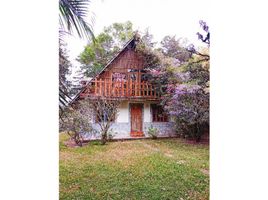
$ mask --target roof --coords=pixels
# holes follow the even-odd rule
[[[70,103],[72,103],[79,97],[81,93],[85,91],[87,87],[91,82],[93,80],[105,71],[105,68],[106,70],[120,54],[126,49],[131,42],[139,40],[139,36],[137,32],[136,32],[128,42],[126,42],[126,43],[118,53],[111,59],[97,75],[89,81],[87,83],[84,87],[82,87],[81,91],[76,94],[74,98]]]

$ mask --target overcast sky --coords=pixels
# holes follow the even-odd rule
[[[188,39],[190,43],[192,43],[198,46],[202,45],[197,39],[196,33],[201,30],[199,24],[199,20],[204,20],[209,24],[209,0],[199,1],[201,0],[91,0],[89,16],[94,16],[93,30],[95,35],[101,32],[105,26],[108,26],[115,22],[124,22],[128,20],[133,23],[134,30],[144,31],[148,27],[150,32],[154,37],[154,41],[160,42],[165,35],[176,35],[178,38],[183,37]],[[70,57],[70,59],[74,65],[78,65],[78,63],[74,61],[75,59],[83,49],[87,42],[74,36],[70,36],[67,40]]]

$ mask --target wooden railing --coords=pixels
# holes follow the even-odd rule
[[[100,79],[101,80],[96,80],[92,81],[91,89],[88,91],[90,91],[90,95],[96,96],[111,97],[128,97],[147,98],[158,98],[158,93],[153,85],[147,82],[126,81],[113,81],[105,79],[104,80]],[[83,96],[87,96],[87,94],[82,94]]]

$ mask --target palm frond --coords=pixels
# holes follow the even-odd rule
[[[88,39],[93,38],[94,41],[94,36],[92,26],[86,22],[87,15],[88,11],[88,6],[90,2],[89,0],[59,0],[60,20],[60,24],[62,28],[67,30],[71,32],[72,34],[75,30],[78,35],[78,36],[82,38],[86,37]]]

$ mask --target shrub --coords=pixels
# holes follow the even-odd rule
[[[148,134],[151,138],[152,136],[152,139],[157,139],[159,132],[159,130],[151,125],[148,129]]]
[[[64,130],[71,138],[77,145],[82,146],[83,142],[83,133],[92,133],[93,129],[91,123],[90,124],[91,118],[91,111],[89,106],[89,102],[85,100],[82,100],[71,106],[65,108],[64,113],[63,119],[60,122],[60,130]]]
[[[185,85],[181,84],[175,88],[175,92],[171,99],[171,101],[167,104],[166,108],[169,112],[171,116],[175,119],[177,132],[182,136],[190,139],[194,139],[198,142],[200,141],[203,134],[205,130],[205,125],[209,123],[209,94],[205,93],[203,89],[199,86],[195,85]]]
[[[118,132],[114,132],[112,128],[110,131],[109,129],[107,136],[108,134],[108,141],[111,141],[117,133]]]

